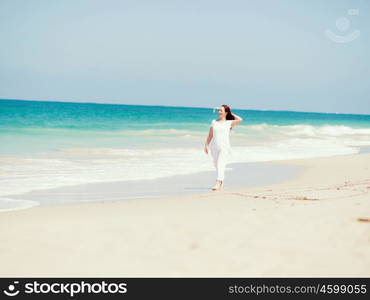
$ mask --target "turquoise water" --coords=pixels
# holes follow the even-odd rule
[[[214,170],[212,158],[203,152],[203,146],[212,120],[218,118],[218,114],[211,108],[200,108],[80,103],[52,102],[12,100],[0,100],[0,179],[2,183],[0,187],[0,208],[10,204],[5,195],[13,195],[35,190],[93,182],[125,181],[151,179]],[[370,115],[364,115],[276,111],[233,110],[245,120],[231,131],[230,140],[233,149],[229,162],[252,162],[317,157],[358,153],[361,146],[370,146]],[[18,205],[31,205],[25,202]]]
[[[0,100],[0,129],[5,130],[12,130],[29,128],[44,129],[93,130],[100,131],[132,129],[136,130],[152,128],[157,129],[167,129],[170,124],[173,129],[191,129],[206,128],[208,124],[217,114],[212,114],[212,109],[208,108],[173,107],[165,106],[124,105],[108,104],[84,103],[10,100]],[[296,124],[319,125],[344,125],[359,128],[363,127],[370,128],[370,115],[341,114],[282,111],[236,110],[235,111],[247,120],[249,124],[257,124],[264,123],[274,125],[292,125]]]
[[[0,148],[0,153],[14,153],[47,150],[51,151],[71,147],[87,146],[92,147],[128,147],[126,148],[161,146],[172,144],[187,146],[195,145],[185,139],[184,136],[205,134],[212,119],[217,118],[217,112],[215,113],[209,108],[199,108],[177,107],[80,103],[7,100],[0,100],[0,138],[2,142]],[[308,125],[317,128],[328,125],[335,129],[335,126],[345,126],[351,129],[362,129],[370,128],[370,115],[363,115],[278,111],[233,110],[245,119],[243,126],[264,124],[281,126],[294,125]]]

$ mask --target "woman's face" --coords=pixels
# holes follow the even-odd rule
[[[226,116],[225,108],[222,106],[221,106],[218,113],[220,118],[222,118]]]

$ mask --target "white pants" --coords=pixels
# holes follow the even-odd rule
[[[211,148],[211,153],[213,158],[213,162],[215,167],[217,171],[217,180],[223,181],[224,179],[225,170],[227,161],[229,154],[228,149],[226,148],[219,148],[213,147],[215,148]]]

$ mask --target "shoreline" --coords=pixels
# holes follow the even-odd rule
[[[37,190],[25,193],[4,196],[3,198],[15,201],[23,201],[33,203],[39,203],[33,207],[41,206],[51,206],[68,205],[137,200],[150,200],[184,196],[193,195],[206,195],[212,192],[211,187],[214,185],[216,171],[208,171],[193,174],[179,175],[148,180],[118,181],[93,183],[79,184],[71,186],[64,186],[56,188]],[[235,189],[245,187],[250,187],[263,186],[286,181],[303,172],[302,168],[294,166],[277,165],[263,162],[257,162],[255,163],[239,163],[229,164],[227,168],[225,178],[226,185],[224,190]],[[5,211],[0,209],[0,214]],[[23,209],[30,209],[31,207],[27,207]],[[19,208],[15,208],[11,210],[16,210]]]
[[[370,153],[370,146],[362,146],[362,148],[361,146],[358,154],[369,153]]]
[[[23,193],[7,195],[0,197],[0,201],[7,202],[9,207],[0,207],[0,214],[4,212],[17,210],[28,209],[39,206],[51,206],[85,204],[104,202],[129,201],[132,200],[150,200],[191,195],[201,195],[214,192],[210,190],[213,184],[215,175],[215,170],[211,171],[205,171],[192,174],[178,175],[147,180],[119,181],[102,182],[78,184],[38,190]],[[290,161],[321,158],[317,158],[309,158],[240,163],[229,163],[226,170],[225,182],[226,182],[224,190],[256,187],[282,183],[293,178],[303,172],[303,166],[289,164]],[[362,146],[357,154],[345,154],[320,157],[322,158],[370,153],[370,146]]]
[[[256,187],[238,188],[200,195],[188,195],[163,199],[135,201],[105,202],[78,205],[40,206],[28,209],[0,213],[0,226],[8,229],[0,232],[0,251],[1,277],[56,277],[65,276],[98,277],[112,276],[125,277],[351,277],[370,277],[370,223],[359,219],[365,220],[370,218],[370,153],[357,154],[285,161],[274,161],[278,165],[294,165],[304,167],[304,171],[294,178],[284,182]]]

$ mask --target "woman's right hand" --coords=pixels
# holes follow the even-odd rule
[[[208,153],[208,148],[207,144],[204,148],[204,151],[207,155]]]

